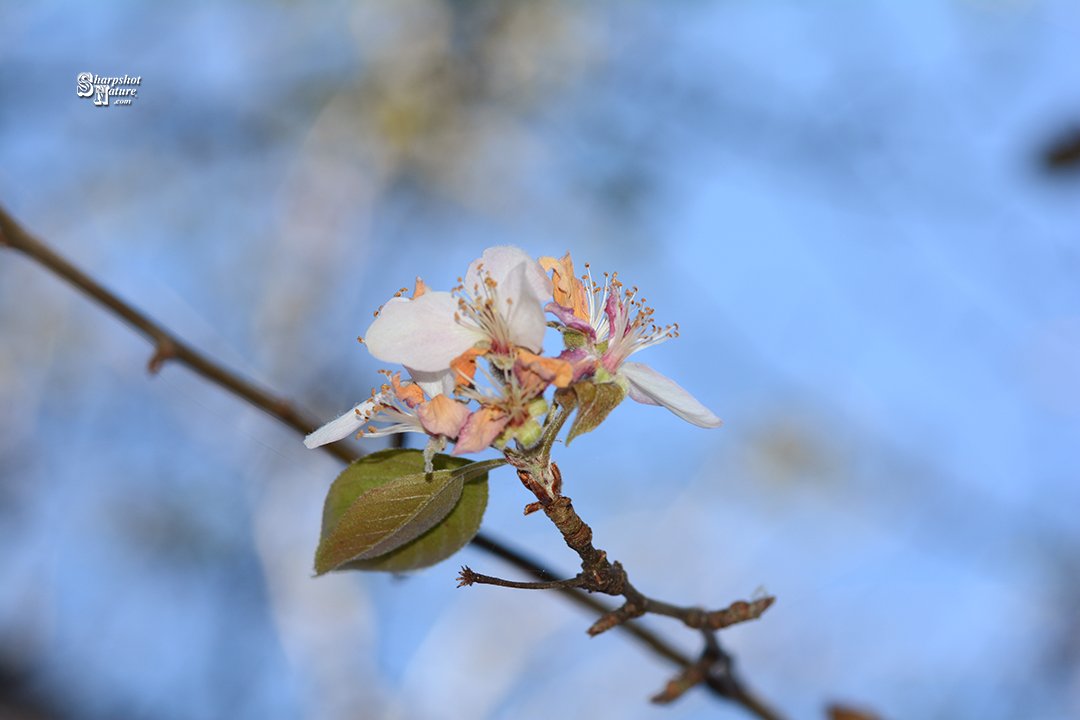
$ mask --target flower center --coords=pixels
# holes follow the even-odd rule
[[[678,336],[678,323],[661,327],[652,321],[654,309],[647,306],[644,298],[637,300],[638,287],[626,288],[618,278],[618,272],[609,275],[604,272],[605,280],[603,287],[594,281],[587,263],[588,274],[582,278],[586,285],[590,319],[599,345],[604,345],[602,363],[609,372],[615,373],[618,366],[630,355],[640,350]]]
[[[515,346],[510,323],[510,315],[513,309],[512,298],[500,298],[498,283],[487,274],[480,283],[475,284],[470,294],[461,283],[450,292],[458,299],[458,310],[455,314],[455,319],[459,324],[476,327],[484,336],[490,351],[489,358],[499,366],[501,358],[492,356],[513,356]],[[462,279],[458,277],[458,282],[463,283]]]

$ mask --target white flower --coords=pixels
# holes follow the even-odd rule
[[[603,288],[587,277],[589,288],[573,275],[572,261],[569,253],[561,259],[542,257],[539,262],[545,269],[553,270],[555,302],[548,303],[546,309],[556,315],[562,323],[565,335],[575,334],[584,339],[562,354],[575,368],[575,380],[583,374],[592,372],[601,382],[606,374],[611,379],[626,380],[629,397],[640,403],[663,406],[684,420],[703,428],[716,428],[723,422],[678,384],[644,364],[626,361],[628,357],[640,350],[678,336],[678,325],[659,327],[652,322],[653,309],[636,299],[637,287],[626,290],[615,274],[606,279]]]
[[[384,361],[403,365],[414,373],[429,373],[424,382],[444,382],[453,361],[471,349],[479,347],[494,355],[512,355],[517,346],[540,352],[546,327],[543,302],[551,296],[551,283],[538,263],[522,250],[506,246],[490,248],[469,267],[462,284],[452,292],[429,291],[418,281],[416,294],[410,299],[398,295],[386,303],[366,333],[364,341],[373,356]]]

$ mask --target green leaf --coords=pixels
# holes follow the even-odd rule
[[[366,562],[379,559],[384,566],[365,568],[399,571],[430,565],[448,556],[468,542],[478,529],[486,502],[486,472],[465,486],[466,477],[476,474],[482,468],[464,469],[471,461],[437,454],[433,460],[434,473],[425,474],[423,455],[419,450],[400,449],[377,452],[358,460],[343,471],[331,487],[324,506],[321,541],[316,554],[316,570],[319,575],[346,565],[359,568]],[[383,557],[409,546],[411,559],[393,562]],[[468,497],[467,507],[457,510],[464,495]],[[482,486],[482,494],[472,486]],[[447,528],[436,532],[445,523]]]
[[[431,566],[451,556],[467,544],[476,534],[479,529],[488,499],[488,486],[485,475],[482,480],[466,482],[457,505],[444,520],[413,541],[395,550],[381,556],[366,560],[358,560],[342,564],[338,569],[374,570],[392,572],[402,572]]]

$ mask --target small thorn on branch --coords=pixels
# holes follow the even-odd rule
[[[177,349],[171,341],[165,339],[158,342],[156,346],[155,352],[148,363],[148,370],[150,374],[155,375],[159,372],[164,363],[172,359],[176,356]]]
[[[687,667],[678,675],[667,683],[663,691],[653,696],[650,700],[655,704],[669,704],[678,699],[689,690],[702,682],[706,676],[706,672],[700,661]]]
[[[733,683],[731,676],[731,659],[720,647],[713,630],[703,630],[705,638],[705,646],[699,659],[686,667],[668,683],[664,690],[651,698],[651,702],[658,704],[667,704],[676,700],[696,685],[703,683],[718,683],[726,689],[721,693],[730,697]]]
[[[591,626],[587,631],[590,636],[596,636],[614,627],[622,624],[629,620],[639,617],[645,614],[646,610],[645,606],[628,601],[618,608],[604,615]]]

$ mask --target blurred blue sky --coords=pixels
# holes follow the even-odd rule
[[[508,244],[617,272],[683,335],[638,357],[681,383],[726,421],[718,431],[690,427],[662,409],[629,403],[557,456],[574,504],[643,591],[669,601],[723,606],[764,586],[779,601],[761,620],[722,634],[749,683],[790,717],[820,717],[833,700],[865,705],[887,718],[1077,718],[1080,704],[1080,174],[1046,166],[1046,147],[1080,123],[1080,4],[1029,0],[905,3],[462,3],[416,0],[400,3],[0,4],[0,203],[29,229],[198,347],[331,419],[368,393],[379,366],[355,341],[383,301],[417,276],[445,290],[488,245]],[[590,620],[551,595],[454,586],[459,564],[494,575],[510,572],[475,549],[405,580],[368,574],[310,578],[323,496],[339,467],[270,420],[174,366],[148,378],[146,343],[22,256],[0,253],[0,671],[22,699],[62,718],[549,718],[554,695],[578,703],[581,718],[745,717],[697,691],[667,709],[646,704],[670,670],[619,636],[585,637]],[[520,516],[528,496],[508,470],[493,474],[486,529],[569,573],[575,560],[541,518]],[[142,76],[132,105],[99,107],[75,94],[78,73]],[[660,619],[650,624],[694,652],[694,636]]]

